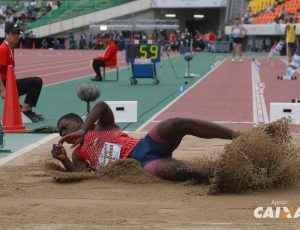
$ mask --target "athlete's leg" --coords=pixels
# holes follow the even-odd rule
[[[237,136],[237,133],[230,129],[216,124],[211,122],[197,119],[185,118],[172,118],[162,122],[157,125],[157,131],[159,135],[165,142],[169,142],[173,143],[174,142],[179,141],[186,135],[192,135],[200,138],[204,138],[208,139],[212,138],[231,139]]]
[[[42,88],[43,82],[41,78],[37,77],[27,77],[29,78],[17,79],[16,81],[18,92],[18,94],[19,96],[26,95],[24,102],[23,110],[30,110],[33,108],[31,107],[36,107],[40,94]]]
[[[165,179],[182,181],[189,179],[195,179],[204,182],[208,182],[209,176],[211,173],[211,169],[206,167],[195,167],[190,163],[172,158],[172,153],[178,146],[185,135],[192,135],[201,138],[214,138],[231,139],[237,136],[237,133],[232,130],[210,122],[197,119],[185,118],[171,118],[160,123],[150,131],[137,147],[134,150],[131,157],[135,158],[141,162],[144,169],[154,175]]]
[[[233,43],[232,57],[233,62],[234,60],[236,54],[237,44],[235,43]]]
[[[292,60],[289,64],[286,70],[284,75],[289,78],[293,77],[297,69],[300,65],[300,49],[298,49],[295,53],[292,58]]]
[[[237,47],[237,48],[239,55],[240,60],[242,60],[242,54],[243,56],[242,48],[242,44],[238,44]]]
[[[105,62],[101,60],[102,61],[95,59],[93,59],[93,61],[92,65],[94,70],[96,74],[96,77],[91,80],[99,81],[102,81],[102,77],[100,67],[105,67]]]
[[[146,170],[150,173],[158,177],[169,180],[180,181],[190,180],[192,179],[202,183],[208,183],[210,177],[212,173],[212,169],[208,167],[197,167],[195,166],[189,162],[185,161],[177,160],[173,158],[163,158],[165,159],[161,159],[155,160],[147,164],[144,168]]]
[[[291,63],[292,59],[292,48],[290,47],[288,47],[288,52],[287,50],[288,54],[288,63]]]

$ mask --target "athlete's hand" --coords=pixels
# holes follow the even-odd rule
[[[3,89],[2,91],[1,89],[0,96],[4,99],[5,98],[6,90],[7,89]]]
[[[70,144],[72,144],[71,147],[72,148],[76,147],[78,145],[84,141],[84,135],[82,131],[79,130],[77,131],[66,135],[60,139],[59,144],[61,145],[65,142],[66,142]]]
[[[58,144],[54,144],[52,149],[51,152],[52,156],[58,160],[62,161],[68,158],[66,152],[65,148],[62,145]]]

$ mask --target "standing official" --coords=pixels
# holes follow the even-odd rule
[[[296,25],[294,23],[294,18],[292,17],[290,17],[287,26],[286,24],[285,33],[286,37],[287,47],[288,63],[291,63],[293,55],[295,54],[296,46]]]
[[[242,46],[244,37],[246,36],[248,31],[242,26],[241,22],[242,21],[238,18],[235,19],[235,23],[232,27],[232,32],[231,32],[233,40],[232,60],[233,61],[235,61],[235,56],[238,51],[240,61],[243,61],[243,53]]]

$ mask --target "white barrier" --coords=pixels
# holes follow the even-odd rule
[[[105,101],[109,106],[111,109],[113,113],[115,118],[115,122],[137,122],[137,101]]]
[[[246,24],[242,26],[247,30],[247,35],[272,35],[270,36],[279,35],[284,35],[285,31],[286,24],[278,24],[275,23],[271,24]],[[225,26],[225,34],[227,35],[231,35],[232,31],[232,27],[230,24],[229,26]],[[300,23],[296,23],[296,34],[299,35],[300,33]]]
[[[270,122],[283,118],[283,117],[291,119],[293,124],[300,124],[300,103],[270,103]]]

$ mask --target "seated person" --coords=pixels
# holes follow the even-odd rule
[[[105,45],[107,46],[105,50],[103,55],[98,56],[94,59],[93,60],[92,65],[94,70],[96,74],[96,77],[90,80],[95,81],[103,81],[100,69],[100,67],[111,66],[116,66],[117,64],[117,48],[115,44],[112,40],[110,34],[106,33],[101,37],[105,40],[104,41]]]
[[[148,172],[153,175],[164,179],[182,181],[190,179],[194,179],[204,182],[208,182],[211,173],[211,169],[207,167],[194,167],[191,163],[173,158],[172,153],[179,145],[185,135],[192,135],[201,138],[218,138],[231,140],[238,135],[232,130],[210,122],[196,119],[186,118],[171,118],[161,122],[148,133],[144,138],[138,139],[133,138],[124,133],[115,122],[113,113],[108,105],[104,102],[98,102],[88,115],[84,123],[78,114],[72,113],[65,115],[59,119],[57,125],[59,132],[62,137],[58,144],[53,145],[52,156],[61,161],[67,171],[83,171],[89,169],[96,169],[101,166],[99,160],[103,147],[106,142],[112,143],[122,147],[119,152],[121,158],[133,158],[140,162],[141,166]],[[71,147],[79,146],[74,151],[72,155],[72,161],[67,157],[65,148],[61,145],[65,142],[73,145]]]
[[[18,43],[20,38],[21,32],[21,27],[19,23],[7,22],[5,24],[5,37],[4,41],[0,44],[0,96],[5,99],[6,93],[6,87],[8,71],[9,66],[15,67],[14,48]],[[31,108],[36,107],[42,88],[43,82],[41,78],[34,76],[20,79],[16,79],[16,83],[18,94],[18,96],[26,95],[22,107],[22,112],[33,122],[38,122],[44,120],[44,117],[40,114],[33,112]]]

